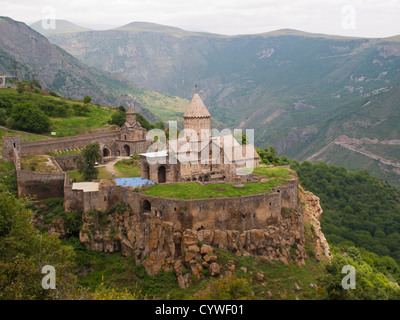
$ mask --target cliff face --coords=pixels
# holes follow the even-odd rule
[[[314,251],[315,256],[316,260],[331,259],[332,256],[330,252],[329,245],[323,233],[322,234],[320,223],[323,211],[320,205],[320,199],[311,192],[306,191],[306,192],[300,195],[301,199],[305,202],[306,205],[304,209],[304,220],[306,224],[309,223],[312,235],[313,240],[311,241]]]
[[[322,211],[319,205],[319,199],[311,194],[300,195],[299,204],[295,210],[283,210],[280,218],[264,229],[239,230],[199,229],[183,229],[172,223],[163,221],[159,218],[154,216],[144,219],[129,207],[125,207],[106,213],[91,211],[84,214],[83,219],[83,226],[80,233],[80,240],[87,248],[107,252],[121,252],[126,256],[132,256],[137,264],[143,264],[148,274],[152,275],[162,271],[175,271],[180,287],[184,288],[190,284],[191,274],[200,279],[205,274],[228,276],[234,265],[220,265],[216,262],[219,249],[229,250],[238,256],[245,255],[257,255],[269,260],[279,260],[286,264],[293,262],[300,266],[305,264],[304,260],[307,256],[305,245],[306,238],[304,229],[305,221],[312,225],[312,229],[318,231],[311,237],[316,241],[314,249],[315,255],[318,259],[323,259],[324,255],[330,257],[329,248],[320,229],[319,221]],[[301,197],[305,197],[307,205],[305,210],[301,205]]]

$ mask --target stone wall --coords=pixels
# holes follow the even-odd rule
[[[26,196],[34,197],[35,200],[41,200],[56,197],[64,197],[64,189],[65,173],[40,173],[28,171],[21,170],[17,170],[18,195],[19,197]]]
[[[189,200],[179,199],[171,199],[145,195],[130,188],[119,186],[100,186],[99,192],[87,192],[65,188],[65,211],[80,211],[87,212],[93,210],[106,211],[117,203],[123,203],[127,205],[143,219],[150,217],[157,217],[166,222],[170,222],[181,228],[188,229],[211,229],[216,228],[222,230],[245,230],[268,227],[271,223],[280,219],[282,208],[295,211],[298,205],[297,179],[287,181],[288,186],[275,188],[274,192],[270,194],[258,194],[246,196]]]
[[[53,157],[63,172],[64,171],[70,171],[75,170],[77,169],[77,165],[75,161],[80,155],[81,154],[67,154],[69,155],[57,156]]]
[[[56,150],[63,150],[84,147],[91,143],[97,142],[105,144],[114,144],[115,140],[119,139],[120,131],[110,131],[106,132],[102,132],[89,134],[82,136],[77,136],[37,141],[33,141],[23,142],[21,145],[20,156],[29,155],[37,155],[44,154],[47,152],[52,152]]]

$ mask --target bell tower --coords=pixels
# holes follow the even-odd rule
[[[184,128],[185,130],[189,129],[194,130],[200,139],[202,131],[207,130],[210,135],[211,127],[211,116],[209,112],[204,104],[197,91],[197,85],[196,90],[194,95],[190,103],[183,116],[184,118]]]

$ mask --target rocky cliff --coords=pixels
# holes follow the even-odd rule
[[[80,232],[80,240],[88,248],[95,250],[107,252],[121,252],[126,256],[132,256],[137,264],[143,264],[148,274],[152,275],[162,271],[175,271],[180,287],[185,288],[190,284],[192,275],[198,279],[203,278],[205,274],[213,276],[228,276],[236,268],[232,262],[222,266],[216,262],[218,253],[220,249],[231,251],[238,256],[245,255],[257,255],[269,260],[279,260],[286,264],[294,262],[300,266],[304,265],[308,254],[305,249],[305,244],[307,240],[312,242],[314,256],[319,260],[330,258],[329,247],[320,228],[320,221],[322,210],[319,204],[319,198],[307,192],[301,193],[296,210],[282,210],[281,218],[265,229],[238,230],[200,229],[196,230],[180,228],[172,223],[163,221],[157,217],[149,217],[144,220],[128,206],[118,205],[107,212],[91,211],[83,214],[83,226]],[[313,231],[307,236],[305,229],[305,225],[310,227]]]

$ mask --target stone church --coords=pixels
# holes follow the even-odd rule
[[[116,151],[117,155],[124,156],[131,156],[143,151],[143,143],[138,143],[139,141],[144,142],[146,139],[147,130],[140,125],[136,118],[136,113],[131,107],[126,113],[126,122],[122,125],[121,129],[120,138],[116,140]]]
[[[240,176],[243,174],[242,168],[254,168],[258,166],[259,162],[259,156],[253,145],[242,145],[236,140],[232,134],[218,135],[212,135],[211,128],[211,116],[196,89],[196,91],[188,107],[183,116],[184,120],[184,129],[177,139],[169,140],[160,151],[152,152],[148,152],[140,155],[141,177],[159,183],[171,183],[193,181],[207,182],[210,181],[220,181],[233,182],[242,180]]]

